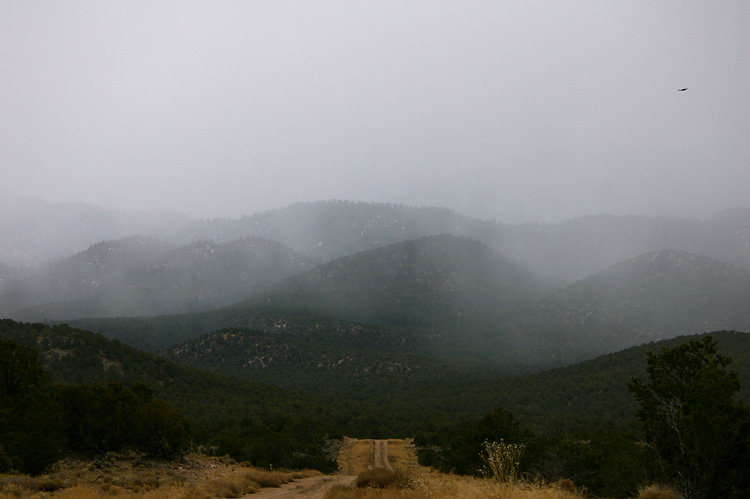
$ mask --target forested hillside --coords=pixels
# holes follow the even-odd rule
[[[750,331],[750,271],[722,263],[712,259],[678,251],[660,251],[646,254],[619,264],[556,292],[542,302],[525,329],[534,331],[530,343],[546,344],[562,358],[572,358],[615,351],[644,342],[670,338],[682,334],[696,334],[712,330],[729,329]]]
[[[746,303],[750,302],[750,271],[684,252],[668,251],[650,253],[614,266],[545,297],[546,283],[475,240],[444,235],[403,242],[335,260],[291,277],[246,301],[200,313],[142,318],[82,319],[74,324],[155,352],[192,338],[224,328],[250,328],[265,332],[353,331],[359,328],[369,331],[376,343],[381,331],[407,342],[413,352],[521,372],[530,368],[561,366],[653,340],[720,329],[750,330]]]
[[[328,471],[334,466],[327,456],[331,437],[346,435],[378,437],[416,435],[426,464],[463,473],[476,473],[478,447],[488,439],[524,442],[527,448],[523,469],[548,481],[567,477],[599,494],[622,497],[638,483],[644,460],[641,448],[633,440],[639,431],[634,419],[636,406],[626,387],[633,377],[644,377],[647,351],[657,353],[693,339],[689,336],[646,345],[552,371],[517,377],[409,353],[399,354],[397,338],[383,338],[379,350],[361,349],[357,343],[370,344],[366,334],[352,341],[349,336],[329,337],[323,333],[295,339],[295,333],[262,333],[250,330],[223,330],[172,349],[174,359],[238,377],[228,378],[181,366],[95,334],[65,326],[53,326],[0,321],[0,339],[35,349],[54,381],[66,383],[71,396],[80,392],[119,397],[128,395],[115,385],[74,385],[78,383],[122,383],[135,393],[145,393],[136,383],[144,383],[157,396],[182,409],[190,422],[194,445],[214,446],[215,451],[262,465],[287,466],[312,466]],[[718,331],[712,335],[722,351],[735,358],[730,367],[738,372],[746,396],[750,373],[750,334]],[[237,379],[264,379],[270,383],[304,389],[306,394]]]
[[[445,235],[422,238],[395,244],[341,258],[292,277],[263,293],[254,301],[286,306],[305,307],[326,312],[352,320],[385,324],[390,326],[465,327],[494,325],[528,312],[551,288],[535,275],[475,240]]]
[[[174,247],[153,238],[133,236],[117,240],[101,242],[78,254],[53,264],[32,269],[19,267],[0,282],[0,314],[23,320],[66,320],[83,317],[148,316],[199,311],[227,305],[245,298],[286,277],[313,266],[312,261],[279,243],[257,238],[245,238],[222,244],[205,241]]]
[[[536,271],[567,283],[584,278],[619,262],[652,251],[675,249],[706,256],[745,268],[750,268],[750,208],[737,208],[725,211],[706,221],[666,217],[593,215],[554,223],[528,223],[515,225],[464,216],[448,209],[345,201],[328,201],[296,204],[235,219],[191,220],[186,216],[168,212],[119,212],[81,204],[49,204],[40,202],[4,207],[3,212],[9,215],[0,222],[5,244],[0,245],[0,262],[11,265],[30,265],[52,261],[75,254],[98,242],[118,239],[135,234],[156,237],[177,247],[202,240],[220,244],[251,236],[278,241],[315,260],[325,261],[386,245],[430,235],[447,234],[471,237]]]
[[[346,413],[351,417],[358,412],[347,408],[346,403],[306,396],[298,392],[284,390],[265,384],[243,382],[184,367],[86,331],[62,326],[51,327],[41,324],[31,324],[2,320],[0,324],[0,339],[11,340],[38,352],[42,366],[56,382],[72,386],[82,383],[118,383],[128,386],[141,382],[152,389],[155,395],[182,409],[189,421],[196,444],[216,447],[218,452],[231,454],[237,458],[251,460],[261,466],[315,467],[327,471],[336,465],[325,456],[325,438],[339,435],[333,423],[334,414],[346,425]]]
[[[54,262],[81,252],[99,242],[119,239],[133,235],[160,237],[168,237],[175,232],[182,230],[192,220],[187,216],[173,211],[159,210],[122,211],[77,202],[54,203],[38,200],[10,200],[2,198],[0,202],[0,232],[2,239],[0,246],[0,262],[14,266],[29,266]]]

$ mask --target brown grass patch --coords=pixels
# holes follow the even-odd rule
[[[43,498],[82,499],[122,496],[151,499],[211,499],[215,497],[238,497],[256,492],[265,487],[277,487],[298,479],[319,475],[318,471],[269,471],[253,468],[245,463],[239,464],[227,458],[212,458],[191,454],[183,460],[174,462],[142,460],[136,456],[109,456],[96,462],[72,459],[67,459],[55,465],[49,474],[38,477],[30,477],[18,475],[0,475],[0,499],[31,498]],[[107,466],[100,466],[105,461]]]
[[[410,477],[409,473],[399,469],[392,471],[381,468],[374,468],[360,473],[355,480],[355,486],[359,488],[367,487],[384,489],[389,488],[403,489],[409,487]]]
[[[522,483],[512,484],[501,484],[491,480],[432,473],[413,475],[410,479],[408,488],[364,488],[337,486],[331,488],[324,499],[452,499],[456,498],[499,499],[581,499],[583,495],[553,487]]]
[[[671,488],[663,485],[654,484],[641,490],[637,498],[638,499],[683,499],[683,496],[679,493]]]

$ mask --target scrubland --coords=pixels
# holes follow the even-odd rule
[[[522,483],[512,484],[502,484],[491,480],[434,473],[412,476],[403,488],[396,483],[382,488],[373,485],[362,487],[355,485],[350,487],[338,486],[331,489],[324,499],[424,499],[473,498],[518,499],[572,499],[586,497],[574,490],[567,490],[563,487],[535,485]]]
[[[339,474],[327,475],[311,470],[296,471],[259,469],[246,462],[239,463],[228,457],[210,457],[200,454],[190,454],[178,460],[150,460],[136,454],[112,454],[92,460],[68,457],[53,465],[48,473],[34,477],[17,474],[0,474],[0,499],[22,498],[93,499],[105,497],[120,497],[152,499],[274,498],[337,499],[485,499],[586,499],[595,497],[568,479],[549,484],[529,481],[526,476],[505,481],[496,473],[483,478],[441,473],[418,464],[412,439],[368,440],[345,438],[340,447],[338,456]],[[641,491],[635,499],[683,499],[680,495],[667,488],[652,486]],[[376,467],[378,450],[393,468]]]
[[[390,474],[380,468],[361,473],[351,486],[335,486],[329,490],[323,499],[453,499],[458,498],[487,499],[582,499],[591,497],[585,489],[578,489],[569,479],[550,484],[531,483],[523,481],[517,481],[510,483],[500,483],[495,480],[445,474],[432,472],[414,474],[398,469]],[[669,488],[655,485],[642,489],[635,499],[684,499],[681,495]]]
[[[138,457],[112,456],[92,461],[68,458],[56,464],[47,474],[36,477],[21,475],[0,474],[0,499],[21,498],[38,498],[83,499],[118,496],[152,499],[208,499],[218,497],[234,498],[257,492],[264,488],[275,488],[298,479],[320,475],[318,471],[305,470],[301,471],[265,470],[254,468],[248,463],[237,463],[231,459],[190,455],[179,461],[160,461],[142,460]]]

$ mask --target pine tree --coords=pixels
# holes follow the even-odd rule
[[[710,335],[669,349],[665,348],[661,354],[648,353],[648,382],[634,378],[628,388],[640,404],[638,415],[646,435],[646,443],[656,464],[657,480],[671,483],[680,489],[687,498],[748,497],[748,474],[750,457],[747,451],[750,417],[747,407],[736,400],[735,396],[741,386],[736,373],[728,369],[731,359],[717,352],[717,344]]]

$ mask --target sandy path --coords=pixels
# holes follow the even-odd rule
[[[299,498],[322,499],[330,488],[336,485],[352,485],[357,475],[363,471],[378,467],[393,471],[393,465],[400,468],[419,468],[416,457],[416,453],[410,440],[393,439],[389,440],[359,439],[345,438],[339,451],[338,462],[340,474],[324,475],[297,480],[278,488],[265,488],[257,493],[243,496],[243,499],[284,499]]]
[[[256,493],[243,496],[243,499],[290,499],[295,498],[318,499],[323,499],[327,491],[335,485],[351,485],[356,477],[345,475],[323,475],[296,480],[291,483],[286,484],[278,488],[269,488],[263,489]]]
[[[394,471],[389,461],[389,442],[386,440],[374,440],[374,450],[373,467],[378,468],[384,468],[390,471]]]

